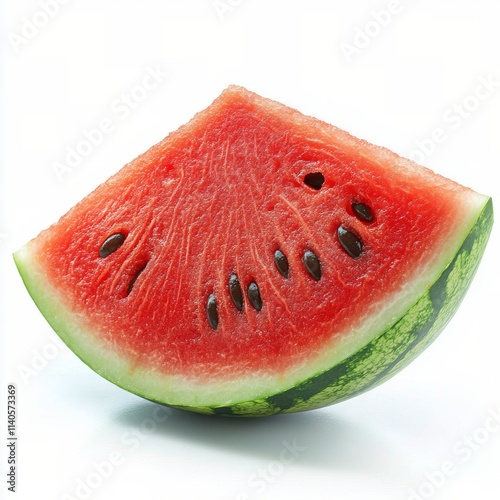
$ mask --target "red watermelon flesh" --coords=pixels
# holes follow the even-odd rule
[[[93,368],[118,384],[152,399],[180,406],[221,406],[273,394],[321,372],[356,351],[397,320],[426,292],[449,264],[475,224],[488,199],[391,152],[358,139],[341,130],[233,85],[195,118],[120,170],[19,252],[15,259],[36,302],[69,346]],[[103,257],[101,247],[111,235],[123,235],[110,244],[113,251]],[[287,259],[280,272],[274,257],[278,249]]]

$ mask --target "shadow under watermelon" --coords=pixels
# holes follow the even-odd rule
[[[170,442],[175,441],[175,447],[195,448],[201,452],[196,456],[210,456],[219,457],[221,453],[228,455],[231,460],[235,460],[254,457],[263,461],[262,465],[280,460],[283,450],[289,450],[287,457],[295,456],[294,465],[367,474],[378,476],[382,474],[393,478],[403,486],[412,476],[411,465],[392,441],[366,419],[366,426],[346,420],[346,416],[333,408],[329,408],[306,412],[262,418],[236,418],[207,416],[164,407],[148,401],[142,401],[115,415],[114,422],[124,428],[140,430],[144,422],[150,418],[156,407],[165,409],[169,417],[158,423],[152,439]],[[172,446],[162,446],[166,453],[171,453]]]

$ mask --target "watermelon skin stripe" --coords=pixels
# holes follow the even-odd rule
[[[326,371],[308,379],[294,387],[266,398],[240,403],[230,406],[196,408],[175,406],[180,409],[187,409],[201,413],[231,416],[263,416],[309,410],[344,401],[367,391],[379,385],[407,366],[434,341],[450,320],[459,306],[469,287],[483,255],[493,224],[493,205],[490,197],[476,223],[459,249],[452,261],[425,294],[394,324],[366,345],[343,361]]]

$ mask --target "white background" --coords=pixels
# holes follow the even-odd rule
[[[341,1],[187,0],[61,0],[48,18],[37,0],[3,0],[1,4],[1,191],[2,383],[0,390],[1,498],[44,499],[263,499],[496,499],[500,498],[500,425],[492,425],[491,413],[500,414],[500,397],[498,305],[499,294],[498,233],[495,228],[479,272],[461,308],[440,338],[412,365],[378,389],[340,405],[307,413],[256,420],[217,419],[166,410],[117,388],[92,372],[59,342],[30,299],[14,267],[11,254],[118,169],[210,103],[230,83],[238,83],[405,155],[416,155],[417,141],[428,146],[418,160],[440,173],[500,200],[497,170],[500,163],[500,34],[496,1]],[[6,388],[8,381],[18,385],[18,472],[16,496],[6,491]],[[106,118],[112,127],[72,171],[57,177],[53,167]],[[137,89],[150,67],[166,74],[153,90]],[[298,450],[284,465],[279,461],[286,442]],[[135,95],[140,101],[124,108],[123,94]],[[441,129],[439,145],[428,142],[435,129]],[[489,93],[481,85],[481,79],[491,81]],[[348,57],[348,43],[356,50]],[[394,14],[379,14],[390,7]]]

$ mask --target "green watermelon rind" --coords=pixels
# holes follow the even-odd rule
[[[370,336],[369,341],[344,358],[340,358],[325,370],[271,393],[263,391],[261,397],[236,399],[234,404],[196,404],[196,400],[190,405],[177,404],[182,398],[175,399],[175,394],[182,394],[184,387],[179,381],[158,377],[153,373],[144,372],[145,368],[135,366],[121,354],[115,345],[104,346],[91,342],[84,315],[65,309],[56,289],[51,288],[42,269],[36,264],[36,249],[26,246],[14,254],[16,264],[28,291],[40,310],[52,327],[73,352],[96,372],[117,385],[138,395],[159,403],[200,413],[241,416],[264,416],[313,409],[345,400],[375,387],[405,367],[423,351],[438,335],[456,311],[470,284],[486,247],[493,221],[493,203],[489,198],[472,228],[457,251],[434,282],[390,327],[378,334]]]
[[[203,413],[236,416],[261,416],[302,411],[323,407],[349,399],[378,386],[407,366],[429,346],[439,335],[457,310],[469,287],[476,272],[485,250],[493,223],[493,205],[490,197],[478,219],[453,259],[439,277],[406,313],[391,326],[366,345],[335,366],[287,390],[269,397],[237,404],[233,406],[189,408],[189,410]]]

